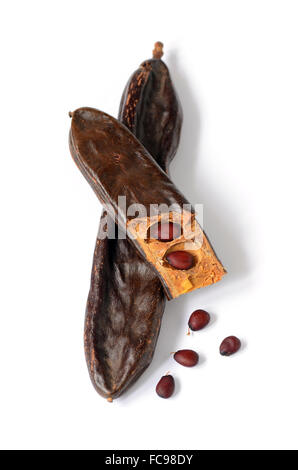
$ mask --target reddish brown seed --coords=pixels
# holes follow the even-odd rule
[[[161,378],[156,387],[156,393],[162,398],[167,398],[171,397],[174,391],[175,386],[175,382],[173,376],[171,375],[166,375]]]
[[[233,336],[230,336],[225,338],[222,342],[220,346],[220,354],[224,356],[229,356],[235,353],[239,350],[241,346],[241,342],[240,341],[237,337]]]
[[[190,269],[193,265],[194,264],[194,260],[193,256],[189,253],[185,251],[173,251],[166,256],[166,261],[173,267],[177,269],[184,270]]]
[[[174,355],[174,359],[180,364],[186,367],[191,367],[195,366],[198,362],[199,360],[199,356],[195,351],[187,349],[183,350],[181,350],[177,351]]]
[[[210,317],[209,313],[203,310],[198,309],[194,311],[191,315],[189,319],[188,325],[191,330],[196,331],[200,330],[206,326],[209,322],[210,321]]]
[[[181,235],[181,225],[170,222],[169,223],[165,222],[166,223],[159,222],[150,227],[149,231],[150,237],[151,238],[157,239],[160,241],[164,242],[168,242],[173,240],[177,238]]]

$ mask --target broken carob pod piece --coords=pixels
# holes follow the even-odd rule
[[[192,367],[196,365],[199,361],[199,355],[194,351],[189,349],[186,349],[182,350],[178,350],[174,355],[174,359],[180,364],[186,367]]]
[[[210,244],[196,220],[194,209],[135,136],[117,120],[107,114],[93,108],[80,108],[73,112],[70,135],[70,147],[73,158],[100,200],[122,230],[126,233],[134,247],[155,270],[162,283],[169,300],[192,290],[218,282],[226,272],[217,258]],[[187,270],[176,270],[161,261],[173,242],[161,242],[155,239],[147,241],[147,229],[154,223],[166,221],[183,225],[183,233],[179,241],[188,246],[197,262]],[[151,215],[155,208],[156,215]]]
[[[174,379],[172,375],[166,375],[161,378],[156,387],[156,393],[162,398],[168,398],[172,396],[174,392],[175,387],[175,383]]]
[[[200,330],[206,326],[209,322],[210,321],[210,317],[209,313],[204,310],[199,309],[194,311],[191,315],[189,319],[188,325],[189,327],[192,331],[196,331]]]
[[[100,238],[110,220],[105,210],[101,218],[94,254],[90,290],[86,309],[84,341],[86,359],[91,380],[98,393],[110,401],[120,396],[144,371],[149,365],[153,356],[165,306],[165,295],[159,279],[155,271],[139,254],[127,239],[119,239],[117,232],[114,239]],[[156,58],[145,61],[131,77],[124,91],[119,111],[119,118],[138,139],[150,148],[150,152],[163,170],[168,171],[169,163],[177,150],[180,134],[182,118],[181,108],[166,65]]]
[[[235,353],[239,350],[241,346],[241,342],[240,341],[237,337],[233,336],[230,336],[225,338],[222,342],[220,346],[220,354],[224,356],[229,356]]]

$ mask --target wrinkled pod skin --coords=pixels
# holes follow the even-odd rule
[[[122,96],[118,118],[138,139],[155,159],[162,169],[169,173],[169,164],[175,155],[179,143],[182,120],[182,110],[170,77],[168,69],[163,60],[152,59],[143,62],[140,67],[131,77],[124,91]]]
[[[99,394],[111,401],[125,391],[144,371],[151,363],[159,333],[163,313],[165,306],[165,295],[160,282],[154,271],[127,240],[117,239],[97,239],[94,254],[90,288],[86,310],[84,339],[86,360],[93,385]],[[169,164],[176,152],[179,141],[182,119],[182,111],[167,68],[163,61],[153,58],[142,63],[140,67],[131,77],[122,95],[118,118],[141,142],[156,160],[163,170],[168,171]],[[104,210],[100,221],[99,234],[107,220],[107,214]]]

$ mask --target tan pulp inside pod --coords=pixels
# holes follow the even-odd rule
[[[175,298],[180,295],[205,286],[218,282],[226,272],[224,268],[216,256],[206,236],[195,219],[195,215],[187,211],[179,212],[174,212],[167,213],[162,213],[155,216],[143,218],[136,218],[127,222],[127,229],[129,233],[133,238],[137,239],[148,261],[154,265],[170,292],[171,298]],[[148,238],[148,232],[150,235],[150,227],[159,222],[173,222],[181,225],[181,236],[169,242],[164,242],[154,238]],[[194,264],[190,269],[184,270],[177,269],[170,265],[166,260],[167,253],[180,250],[190,252],[194,258]]]

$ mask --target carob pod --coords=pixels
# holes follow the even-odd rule
[[[125,391],[143,372],[151,363],[165,306],[165,295],[160,281],[152,267],[142,258],[127,239],[98,239],[95,246],[90,289],[86,310],[84,339],[86,360],[93,385],[99,394],[111,401]],[[169,163],[176,151],[179,141],[182,119],[182,111],[171,80],[168,69],[155,49],[152,59],[145,61],[131,77],[123,93],[118,117],[147,147],[160,166],[167,172]],[[104,210],[100,222],[99,233],[103,232],[107,214]]]
[[[138,139],[164,171],[169,172],[169,164],[175,155],[179,143],[182,120],[182,109],[171,80],[168,69],[164,62],[160,60],[163,54],[163,43],[157,42],[153,51],[153,59],[144,61],[136,71],[131,76],[125,88],[122,96],[118,118]]]
[[[168,299],[172,299],[186,292],[218,282],[226,272],[214,252],[208,240],[196,220],[194,209],[144,147],[130,131],[117,120],[105,113],[93,108],[80,108],[73,112],[70,136],[70,147],[72,155],[79,168],[109,213],[114,215],[116,222],[122,230],[126,231],[131,243],[154,268],[162,283]],[[147,236],[151,225],[166,221],[180,224],[182,228],[181,237],[167,243]],[[192,263],[183,264],[176,270],[174,264],[167,260],[177,260],[177,256],[172,254],[175,252],[187,251],[192,258]],[[152,213],[154,206],[157,211]]]

